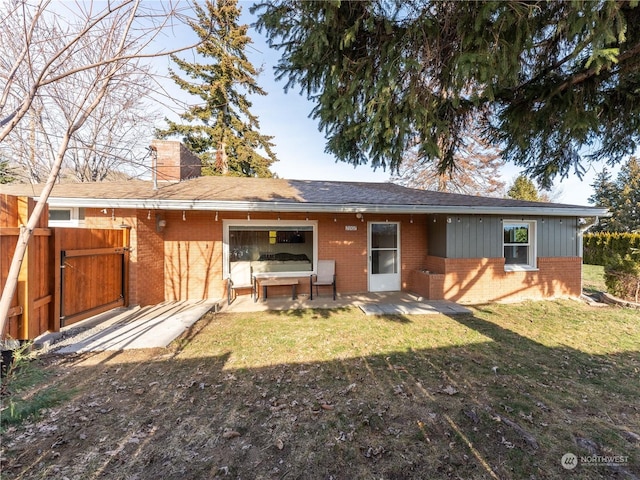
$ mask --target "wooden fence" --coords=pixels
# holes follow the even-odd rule
[[[52,231],[47,226],[48,211],[45,209],[28,246],[19,276],[17,290],[11,305],[8,327],[5,334],[11,338],[22,340],[31,339],[53,328],[53,272],[50,268]],[[26,225],[29,216],[36,204],[31,198],[0,195],[0,279],[4,288],[9,268],[21,229],[20,225]]]
[[[113,230],[70,228],[47,228],[49,211],[45,210],[29,243],[19,276],[18,288],[11,305],[8,326],[1,336],[21,340],[30,340],[48,331],[57,331],[62,327],[115,307],[128,304],[127,294],[129,229]],[[0,281],[4,289],[9,268],[20,231],[20,226],[25,224],[35,205],[33,199],[2,194],[0,198]]]

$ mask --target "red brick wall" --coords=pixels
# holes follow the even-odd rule
[[[443,299],[444,283],[446,276],[443,274],[435,273],[419,270],[415,270],[411,272],[411,283],[408,289],[426,299],[435,300]]]
[[[427,218],[424,214],[420,216],[411,216],[407,222],[407,216],[399,216],[398,218],[401,222],[401,244],[402,278],[402,290],[411,290],[411,286],[413,281],[413,273],[417,271],[425,268],[427,259],[428,239]]]
[[[409,289],[412,281],[411,272],[423,268],[427,257],[427,235],[426,220],[425,216],[387,215],[365,214],[362,221],[356,218],[355,214],[341,214],[337,215],[316,215],[308,218],[318,220],[318,259],[336,259],[337,291],[344,294],[366,292],[368,288],[367,222],[400,222],[401,276],[402,289]],[[346,230],[345,226],[356,226],[358,231]]]
[[[318,259],[336,259],[337,289],[340,294],[367,292],[367,221],[400,221],[402,288],[432,299],[442,298],[470,303],[558,297],[579,296],[581,291],[581,258],[538,258],[538,272],[505,272],[503,258],[481,259],[455,259],[427,256],[427,225],[425,216],[365,214],[363,223],[353,214],[303,214],[251,213],[251,219],[286,220],[318,220]],[[89,227],[115,228],[122,224],[131,225],[131,241],[129,294],[131,304],[148,305],[168,300],[183,299],[226,298],[226,282],[223,277],[222,254],[223,219],[246,219],[246,213],[219,212],[217,222],[214,213],[186,211],[183,221],[182,211],[112,210],[85,209],[85,224]],[[299,293],[308,293],[308,275],[302,273]],[[270,295],[290,295],[290,287],[270,289]],[[166,227],[160,232],[156,231],[156,214],[166,219]],[[346,230],[344,226],[356,226],[357,230]],[[423,274],[422,269],[429,270],[429,275]]]
[[[168,211],[163,213],[167,224],[163,232],[164,242],[164,293],[166,300],[222,298],[224,294],[224,283],[222,277],[222,220],[215,222],[215,212],[201,212],[185,211],[183,216],[183,211]]]
[[[526,299],[536,299],[562,297],[578,297],[581,292],[581,257],[571,257],[538,258],[538,271],[504,271],[504,258],[460,259],[429,257],[427,264],[435,267],[444,266],[442,273],[446,273],[441,292],[431,292],[432,298],[441,298],[468,303],[481,303],[491,301],[518,301]]]
[[[427,256],[425,264],[426,269],[430,272],[439,273],[444,273],[446,268],[446,258],[440,257],[431,256]]]
[[[356,218],[355,214],[331,215],[320,215],[309,218],[318,219],[318,259],[336,259],[336,284],[338,293],[346,293],[363,292],[367,290],[367,223]],[[357,231],[346,231],[344,226],[355,226]]]
[[[136,260],[130,265],[131,279],[133,283],[135,301],[131,304],[148,305],[160,303],[165,300],[164,287],[164,242],[163,233],[157,231],[157,223],[156,212],[152,211],[149,216],[149,211],[139,210],[137,218],[138,234],[135,246]]]
[[[222,219],[246,219],[246,213],[219,212],[217,222],[214,212],[185,211],[185,220],[182,220],[182,211],[138,211],[118,209],[104,213],[97,209],[86,209],[84,222],[91,227],[113,228],[123,223],[131,225],[130,303],[144,305],[159,303],[165,300],[215,298],[226,298],[226,281],[223,277],[222,260]],[[283,220],[318,220],[318,259],[336,259],[337,288],[340,293],[367,292],[367,221],[400,221],[402,289],[411,289],[411,276],[413,271],[423,268],[426,260],[427,243],[426,224],[424,218],[398,215],[365,215],[363,223],[353,214],[292,214],[252,213],[251,218],[277,221],[278,216]],[[308,293],[308,274],[302,274],[298,292]],[[271,295],[289,295],[290,288],[270,288]],[[157,214],[167,222],[162,232],[156,232]],[[346,225],[358,227],[356,231],[346,230]]]

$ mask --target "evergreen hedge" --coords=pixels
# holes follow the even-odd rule
[[[609,262],[611,258],[617,256],[624,257],[629,254],[635,249],[640,249],[640,233],[618,233],[602,232],[600,233],[588,233],[583,236],[583,263],[588,264],[605,266]]]

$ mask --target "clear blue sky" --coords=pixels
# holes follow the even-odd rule
[[[285,81],[276,82],[273,68],[279,59],[279,52],[270,49],[262,36],[251,27],[249,33],[255,43],[247,50],[247,55],[255,67],[262,70],[257,82],[269,95],[253,98],[252,112],[259,117],[261,134],[274,136],[276,157],[280,160],[271,167],[280,178],[295,179],[384,182],[389,180],[389,172],[379,169],[375,171],[365,164],[356,168],[343,162],[336,162],[334,157],[325,153],[325,137],[318,129],[317,121],[308,118],[314,105],[299,93],[299,89],[291,89],[285,94],[284,89]],[[556,189],[552,191],[553,201],[572,204],[588,205],[587,199],[592,193],[591,184],[596,173],[602,169],[602,165],[595,165],[590,167],[582,181],[574,174],[561,182],[556,182]],[[502,170],[502,179],[508,186],[520,172],[519,168],[512,165],[506,165]],[[249,9],[253,2],[247,1],[239,1],[243,10],[242,21],[251,25],[254,19],[249,13]]]

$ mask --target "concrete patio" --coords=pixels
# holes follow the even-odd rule
[[[251,295],[240,295],[228,306],[226,301],[213,299],[198,301],[169,302],[143,307],[117,308],[65,328],[60,332],[46,334],[35,340],[36,347],[55,350],[59,354],[166,347],[208,312],[242,313],[275,310],[360,308],[365,315],[409,315],[442,314],[450,315],[471,313],[468,309],[453,302],[442,300],[428,300],[410,293],[394,292],[390,293],[369,293],[350,295],[338,295],[334,302],[331,295],[321,295],[311,300],[305,295],[300,295],[294,300],[289,297],[273,297],[255,302]]]
[[[114,351],[145,348],[165,347],[177,338],[208,312],[217,310],[219,301],[211,300],[197,301],[165,302],[160,304],[146,306],[120,307],[98,315],[64,328],[59,332],[46,333],[34,341],[36,348],[51,349],[61,354],[103,351]]]
[[[259,299],[256,303],[250,295],[240,295],[229,305],[225,302],[221,304],[221,311],[231,313],[276,310],[305,309],[335,309],[353,307],[358,307],[367,315],[402,314],[406,315],[439,314],[463,314],[470,313],[470,310],[453,302],[444,300],[428,300],[414,294],[406,292],[386,292],[382,293],[367,293],[347,295],[338,295],[335,302],[330,294],[315,296],[313,300],[309,299],[308,295],[298,295],[294,301],[289,297],[272,297],[264,301]]]

